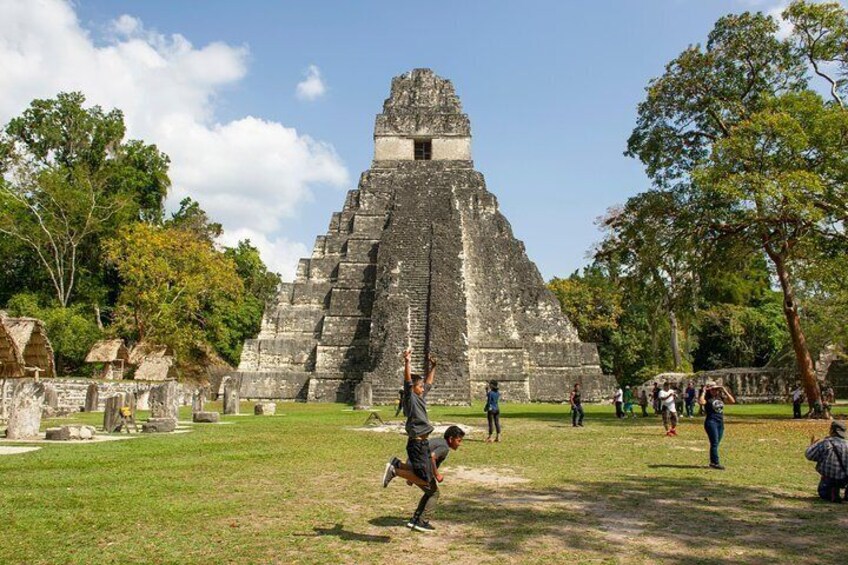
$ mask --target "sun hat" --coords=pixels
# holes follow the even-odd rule
[[[843,421],[834,420],[831,424],[830,431],[831,429],[831,434],[839,437],[846,440],[846,425]]]

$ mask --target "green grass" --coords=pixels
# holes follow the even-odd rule
[[[812,433],[820,437],[827,431],[825,422],[792,421],[790,406],[756,405],[730,407],[722,455],[727,471],[707,470],[707,443],[700,419],[682,421],[679,438],[664,438],[658,417],[617,422],[609,406],[588,406],[585,429],[572,429],[564,405],[503,405],[504,443],[483,444],[485,420],[481,407],[431,407],[432,421],[466,423],[478,428],[445,463],[441,500],[434,519],[438,535],[412,533],[404,527],[420,492],[397,481],[384,490],[377,485],[386,459],[405,452],[403,435],[354,431],[368,415],[337,404],[278,404],[278,417],[224,417],[228,425],[194,425],[192,433],[144,436],[129,440],[87,445],[45,445],[36,452],[0,457],[0,563],[473,563],[477,562],[708,563],[836,563],[844,560],[844,532],[848,522],[848,507],[821,503],[815,498],[816,472],[802,455]],[[500,487],[452,478],[452,466],[488,471],[503,470],[529,481]],[[70,420],[101,425],[102,414],[79,414]],[[385,419],[394,413],[385,407],[380,413]]]

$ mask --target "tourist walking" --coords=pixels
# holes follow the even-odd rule
[[[661,408],[663,424],[667,436],[672,437],[677,435],[676,429],[678,421],[676,402],[677,392],[670,389],[670,384],[667,380],[663,385],[663,389],[658,394],[661,404]]]
[[[648,400],[648,394],[646,389],[642,388],[639,397],[639,403],[642,413],[642,417],[647,417],[648,413],[647,408],[649,403]]]
[[[811,445],[806,449],[805,456],[808,460],[816,461],[816,469],[820,475],[820,481],[818,487],[818,493],[821,498],[830,502],[842,502],[843,498],[841,491],[848,488],[848,441],[846,441],[846,424],[841,421],[835,420],[831,422],[829,437],[817,441],[815,437],[811,437]],[[847,491],[845,497],[848,497]]]
[[[579,383],[575,383],[574,387],[570,394],[569,401],[571,407],[572,421],[573,427],[583,427],[584,411],[582,406],[581,391],[581,387]]]
[[[800,385],[796,385],[795,389],[793,390],[791,394],[793,409],[793,418],[798,419],[802,418],[802,405],[804,398],[804,394],[802,389]]]
[[[661,405],[659,397],[660,388],[657,382],[654,382],[653,387],[651,394],[651,398],[654,414],[659,414],[661,410]]]
[[[625,416],[629,413],[630,417],[635,419],[634,409],[633,411],[634,397],[633,392],[630,386],[626,384],[624,391],[624,405],[623,409]]]
[[[486,403],[484,409],[487,415],[488,425],[488,436],[485,442],[499,442],[499,438],[501,433],[499,402],[498,382],[494,380],[487,384],[487,394]],[[496,433],[494,440],[492,440],[493,428]]]
[[[623,405],[623,393],[622,389],[619,385],[612,398],[615,406],[616,418],[624,418],[624,413],[622,409]]]
[[[696,402],[696,392],[693,381],[689,381],[684,395],[685,407],[685,413],[686,417],[691,418],[694,416],[694,406]]]
[[[706,416],[704,427],[709,439],[710,447],[709,455],[711,468],[722,470],[726,468],[720,464],[719,453],[719,445],[724,435],[724,404],[735,404],[736,400],[728,390],[723,386],[718,385],[713,382],[707,382],[699,399],[699,403],[704,409]]]

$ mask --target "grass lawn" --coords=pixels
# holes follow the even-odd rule
[[[397,480],[384,490],[378,483],[389,455],[404,455],[405,437],[396,434],[356,431],[368,415],[337,404],[279,404],[277,417],[232,416],[223,418],[227,425],[194,425],[191,433],[141,436],[130,440],[83,445],[51,444],[31,453],[0,456],[0,563],[568,563],[844,563],[848,506],[821,504],[814,495],[818,475],[802,455],[812,433],[820,437],[828,431],[826,422],[791,421],[791,406],[750,405],[728,407],[722,459],[727,471],[708,470],[708,446],[701,419],[683,420],[678,438],[665,438],[658,417],[617,422],[610,406],[588,406],[585,429],[572,429],[565,405],[503,405],[504,443],[486,445],[482,407],[431,407],[431,421],[464,423],[478,428],[445,463],[441,499],[433,521],[437,534],[413,533],[404,526],[421,493]],[[102,425],[102,414],[78,414],[73,421]],[[380,414],[388,419],[394,411],[384,407]],[[512,479],[495,485],[497,475]]]

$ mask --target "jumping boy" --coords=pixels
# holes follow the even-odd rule
[[[428,487],[432,479],[432,467],[430,459],[429,434],[434,430],[428,419],[426,397],[434,382],[436,361],[428,355],[429,369],[425,379],[420,375],[411,373],[411,350],[405,350],[404,355],[405,364],[404,373],[404,388],[403,411],[407,419],[405,426],[408,439],[407,444],[408,462],[403,463],[395,457],[387,464],[383,477],[383,486],[386,487],[393,477],[398,476],[423,488]]]
[[[442,482],[444,478],[438,471],[439,467],[446,459],[451,450],[457,450],[461,444],[465,433],[459,426],[451,425],[445,432],[443,438],[434,438],[428,440],[430,451],[431,466],[433,477],[431,481],[426,487],[418,485],[424,493],[419,502],[415,512],[406,527],[422,532],[432,532],[436,530],[429,521],[439,497],[438,483]]]
[[[676,391],[670,389],[670,384],[667,380],[663,385],[663,389],[658,393],[658,397],[661,403],[662,417],[667,436],[677,436],[676,428],[678,421],[678,417],[676,407]]]

